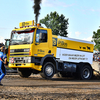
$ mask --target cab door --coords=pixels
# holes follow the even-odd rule
[[[47,30],[39,29],[37,29],[35,37],[35,43],[34,47],[33,47],[35,51],[34,52],[34,56],[41,57],[43,57],[48,54],[48,48],[49,50],[48,45],[48,34]]]

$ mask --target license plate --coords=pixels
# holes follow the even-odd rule
[[[22,61],[17,61],[17,63],[23,63],[23,59]]]

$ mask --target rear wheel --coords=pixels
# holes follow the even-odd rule
[[[29,77],[31,75],[32,71],[31,69],[27,68],[18,68],[18,72],[21,77]]]
[[[40,74],[43,78],[47,79],[51,79],[55,73],[55,67],[53,63],[52,62],[48,62],[44,64],[43,67],[42,72]]]
[[[87,80],[91,79],[93,75],[93,71],[91,67],[88,65],[86,65],[81,69],[80,74],[81,79],[86,80]]]

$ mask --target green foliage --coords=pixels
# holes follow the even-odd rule
[[[97,32],[93,32],[93,37],[92,35],[93,40],[95,43],[95,44],[94,48],[99,50],[100,52],[100,29],[98,29]]]
[[[51,12],[50,15],[48,13],[47,16],[45,18],[40,20],[40,23],[44,24],[46,27],[52,29],[52,34],[55,35],[65,36],[66,37],[68,33],[67,30],[68,26],[66,26],[70,23],[68,23],[68,19],[65,19],[65,16],[62,14],[61,13],[60,17],[56,11],[55,12]]]

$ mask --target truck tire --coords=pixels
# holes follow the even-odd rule
[[[28,68],[18,68],[18,72],[21,77],[25,77],[26,78],[30,76],[32,72],[32,70]]]
[[[52,62],[48,62],[44,64],[43,67],[42,72],[40,74],[43,78],[47,79],[51,79],[55,73],[55,67],[53,63]]]
[[[87,80],[91,79],[93,75],[93,71],[91,67],[88,65],[84,65],[86,66],[83,66],[80,72],[80,78],[83,80]]]

